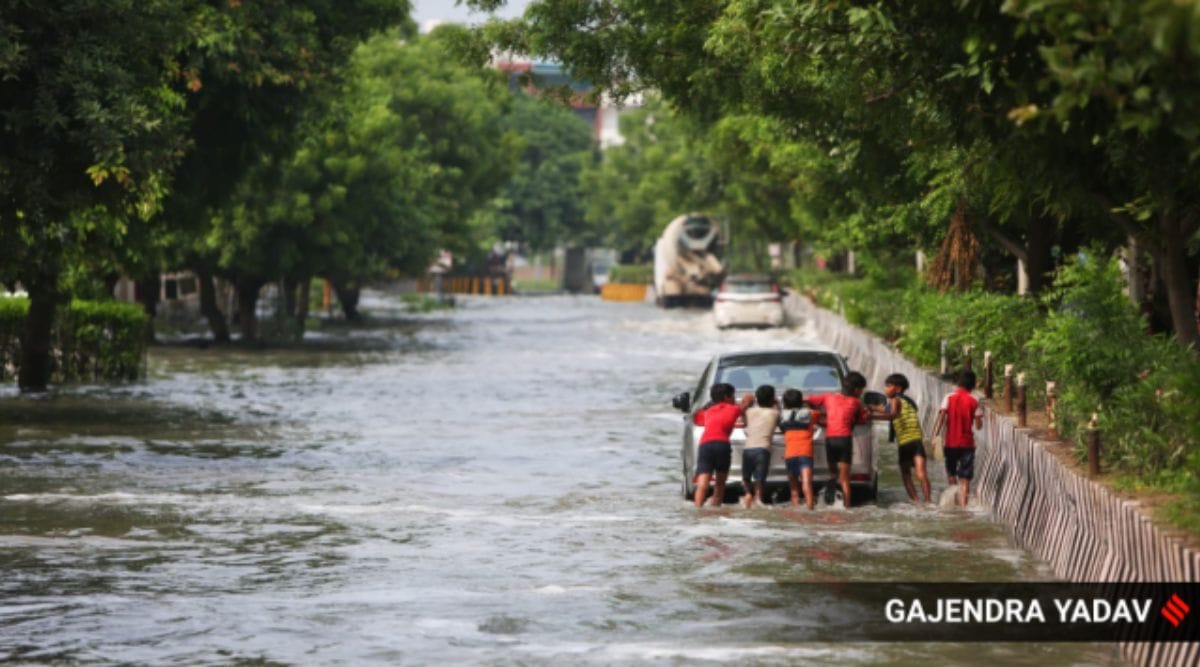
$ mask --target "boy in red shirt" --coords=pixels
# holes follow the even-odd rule
[[[959,503],[963,508],[967,505],[970,484],[973,474],[975,443],[972,425],[975,431],[982,428],[982,415],[980,403],[971,393],[976,385],[976,376],[971,370],[965,370],[960,374],[957,389],[943,399],[934,431],[935,438],[945,428],[944,451],[945,465],[949,484],[953,486],[962,481],[959,487]]]
[[[731,433],[737,423],[744,419],[743,408],[734,402],[736,387],[727,383],[716,383],[710,390],[711,403],[696,413],[694,422],[705,427],[701,437],[696,459],[696,487],[694,502],[697,508],[702,507],[710,482],[715,480],[712,504],[717,507],[723,503],[726,481],[731,464]]]
[[[855,425],[868,423],[869,413],[860,400],[866,385],[866,378],[858,372],[850,372],[842,379],[842,392],[838,394],[824,394],[808,397],[808,403],[821,409],[824,415],[827,459],[831,474],[837,479],[842,491],[844,508],[851,507],[850,473],[853,457],[853,429]],[[826,488],[826,502],[832,502],[833,481]]]

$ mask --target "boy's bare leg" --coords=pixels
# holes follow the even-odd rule
[[[926,468],[926,458],[918,455],[914,460],[916,476],[921,488],[924,503],[929,503],[931,500],[931,487]]]
[[[726,480],[729,472],[716,472],[715,474],[714,493],[711,502],[712,506],[720,506],[723,502],[725,491]]]
[[[746,487],[742,499],[742,506],[748,509],[751,507],[754,497],[756,483],[750,482]]]
[[[813,486],[812,482],[813,472],[812,468],[802,468],[802,477],[803,491],[806,505],[808,510],[813,510],[814,506],[814,501]]]
[[[960,506],[966,508],[969,497],[970,479],[962,479],[962,483],[960,486]]]
[[[838,463],[832,460],[829,462],[830,478],[824,491],[825,495],[825,499],[827,503],[832,504],[833,500],[833,494],[827,489],[835,487],[839,482],[839,474]]]
[[[850,474],[851,465],[847,463],[838,463],[839,473],[839,481],[843,494],[844,508],[851,508],[851,499]]]
[[[908,495],[913,502],[917,502],[918,498],[912,477],[912,466],[901,465],[901,471],[902,481]]]
[[[694,501],[695,507],[699,508],[703,506],[704,500],[708,490],[708,486],[711,479],[711,474],[701,474],[697,476],[697,480]]]
[[[791,505],[794,507],[799,507],[800,489],[800,480],[793,474],[789,472],[788,475],[788,481]],[[806,500],[810,494],[806,493]]]

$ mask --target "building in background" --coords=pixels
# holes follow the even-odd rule
[[[623,143],[619,127],[619,118],[624,111],[641,107],[641,97],[629,99],[619,106],[605,93],[597,100],[593,97],[594,88],[590,83],[572,78],[559,64],[540,62],[515,57],[504,59],[497,58],[494,62],[496,68],[508,74],[510,89],[522,89],[532,94],[561,89],[570,90],[569,103],[576,116],[592,128],[593,137],[602,149]]]

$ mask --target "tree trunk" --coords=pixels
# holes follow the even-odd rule
[[[282,320],[286,320],[294,317],[296,306],[296,300],[297,280],[292,277],[284,277],[280,284],[282,303],[281,312],[277,314],[278,319]]]
[[[215,342],[219,344],[225,344],[230,342],[230,334],[226,318],[217,303],[212,273],[204,270],[196,270],[199,286],[200,311],[207,320]]]
[[[1171,328],[1179,342],[1185,345],[1193,345],[1200,344],[1200,332],[1196,326],[1195,299],[1195,289],[1192,283],[1192,273],[1188,269],[1187,249],[1183,242],[1181,221],[1175,220],[1174,216],[1164,215],[1158,218],[1158,241],[1151,245],[1159,269],[1158,274],[1166,294],[1166,302],[1171,313]]]
[[[1185,246],[1182,242],[1170,243],[1176,237],[1165,233],[1160,238],[1165,242],[1158,244],[1156,261],[1160,268],[1159,274],[1167,299],[1172,322],[1172,327],[1178,342],[1184,345],[1194,345],[1200,343],[1200,331],[1198,331],[1195,309],[1196,290],[1187,267]]]
[[[236,282],[239,321],[242,343],[257,342],[257,319],[256,308],[260,289],[264,282],[257,279],[241,279]]]
[[[1053,243],[1053,234],[1057,226],[1054,220],[1046,218],[1039,218],[1030,225],[1026,233],[1024,266],[1027,274],[1028,284],[1028,292],[1032,295],[1037,295],[1047,287],[1050,281],[1050,273],[1053,267],[1052,247]]]
[[[33,284],[27,285],[30,303],[25,322],[18,379],[19,389],[23,392],[43,392],[47,390],[51,371],[52,336],[57,300],[57,275],[41,275]]]
[[[361,316],[357,308],[360,294],[360,288],[356,286],[340,281],[333,281],[333,286],[340,304],[347,320],[350,321],[359,321]]]
[[[309,296],[311,280],[311,276],[303,276],[299,281],[296,291],[296,306],[295,317],[298,323],[300,335],[303,336],[304,331],[309,312],[310,301]]]
[[[148,274],[136,282],[136,288],[139,299],[148,318],[145,335],[147,342],[153,343],[155,339],[155,332],[154,321],[157,314],[157,306],[159,301],[161,286],[161,276],[157,271]]]
[[[1197,334],[1200,335],[1200,274],[1197,277],[1197,283],[1196,298],[1194,308],[1194,315],[1197,327]]]

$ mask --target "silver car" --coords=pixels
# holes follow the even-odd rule
[[[693,392],[674,396],[673,405],[685,413],[682,448],[682,491],[685,498],[693,498],[696,454],[704,428],[694,422],[696,412],[709,401],[709,389],[716,383],[730,383],[736,388],[738,397],[765,384],[774,386],[780,400],[785,389],[797,388],[806,396],[840,391],[842,377],[849,372],[844,358],[830,349],[812,346],[795,349],[728,352],[715,356],[703,372]],[[853,499],[875,499],[878,485],[878,452],[875,446],[875,429],[881,426],[886,432],[886,423],[872,421],[854,428],[854,448],[850,479]],[[777,432],[773,438],[768,488],[787,487],[783,434]],[[818,426],[814,434],[814,490],[818,491],[831,479],[826,458],[824,429]],[[732,461],[727,486],[730,490],[741,489],[741,456],[745,438],[744,430],[739,428],[731,433]],[[886,399],[879,392],[867,391],[862,400],[869,405],[882,405]]]

